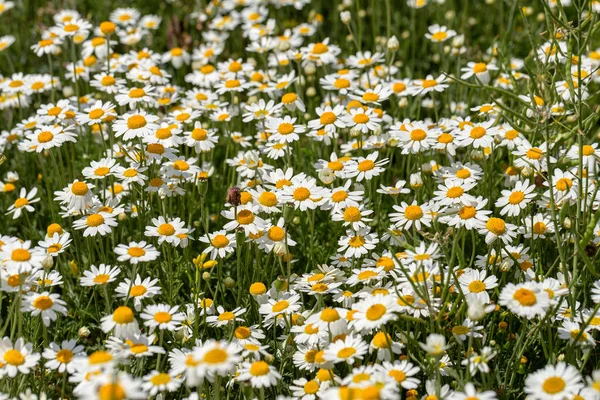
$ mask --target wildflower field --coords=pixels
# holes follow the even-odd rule
[[[82,1],[0,0],[0,399],[224,399],[600,400],[600,207],[600,0],[344,0]]]

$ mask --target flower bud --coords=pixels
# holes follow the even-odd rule
[[[316,66],[312,63],[308,63],[304,68],[304,73],[307,75],[314,75],[316,72]]]
[[[398,38],[394,35],[388,39],[387,43],[387,47],[390,52],[394,52],[398,50],[400,46]]]
[[[349,24],[351,21],[351,13],[348,11],[342,11],[340,14],[340,18],[343,23],[345,24]]]
[[[81,327],[78,331],[78,336],[83,339],[87,338],[90,335],[90,331],[87,327],[83,326],[85,327]]]
[[[53,264],[54,264],[53,257],[49,255],[45,255],[47,256],[42,260],[42,266],[44,269],[48,269],[52,268]]]
[[[206,281],[210,280],[211,276],[210,272],[207,271],[202,274],[202,279]]]
[[[241,203],[241,192],[239,188],[237,187],[232,187],[228,189],[228,191],[226,201],[230,204],[235,207],[240,205]]]
[[[230,289],[234,287],[235,287],[235,282],[231,277],[227,277],[226,279],[225,277],[224,283],[226,288]]]
[[[327,185],[331,184],[335,179],[335,176],[332,171],[328,168],[324,168],[319,172],[318,176],[322,183],[326,184]]]

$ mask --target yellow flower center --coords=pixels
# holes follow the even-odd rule
[[[272,312],[280,312],[288,308],[289,306],[289,302],[286,300],[282,300],[280,301],[279,301],[272,306]]]
[[[350,357],[354,355],[356,353],[356,349],[355,349],[352,347],[346,347],[337,352],[337,357],[340,358],[345,359]]]
[[[218,249],[226,247],[230,242],[228,238],[224,235],[220,234],[216,235],[215,235],[211,242],[212,246]]]
[[[170,313],[164,311],[160,311],[154,314],[154,320],[160,324],[167,323],[171,321],[172,317],[170,314]]]
[[[42,143],[46,143],[51,141],[54,137],[54,136],[51,132],[47,131],[43,131],[39,134],[38,135],[38,142]]]
[[[325,308],[321,313],[320,318],[321,320],[329,323],[334,322],[340,319],[341,318],[337,310],[336,310],[332,308]]]
[[[133,312],[130,307],[124,306],[120,306],[114,311],[113,316],[113,321],[117,323],[118,324],[128,324],[134,321],[134,316]]]
[[[478,139],[482,137],[487,133],[486,129],[480,126],[479,126],[472,128],[470,132],[470,137],[474,139]]]
[[[166,223],[165,224],[161,224],[158,228],[158,232],[160,235],[167,236],[171,236],[175,233],[175,229],[172,224]]]
[[[541,149],[537,148],[532,148],[528,150],[527,149],[526,156],[530,159],[537,160],[541,159],[543,155],[543,151]]]
[[[468,286],[469,291],[472,293],[478,293],[483,292],[486,288],[486,286],[482,281],[478,280],[473,280]]]
[[[457,198],[458,198],[464,194],[464,190],[463,188],[459,186],[455,186],[448,189],[447,193],[447,197],[452,199]]]
[[[521,203],[525,198],[525,196],[523,192],[519,191],[514,191],[516,192],[512,192],[508,199],[509,203],[515,205]]]
[[[381,304],[374,304],[367,309],[366,314],[366,318],[371,321],[379,320],[380,318],[384,316],[387,310],[385,306]]]
[[[535,293],[528,289],[524,288],[520,288],[513,294],[513,299],[519,302],[522,306],[529,307],[534,305],[537,303],[537,299]]]
[[[254,222],[255,218],[254,214],[249,210],[241,210],[237,215],[236,219],[238,223],[242,225],[246,225],[250,224]]]
[[[269,373],[270,369],[269,370],[269,366],[266,362],[262,361],[257,361],[253,363],[252,364],[250,368],[250,374],[254,376],[263,376]]]
[[[56,356],[56,360],[60,362],[60,363],[67,364],[72,360],[74,355],[72,351],[68,349],[62,349],[57,352]]]
[[[41,295],[43,296],[38,296],[33,302],[33,306],[38,309],[42,310],[46,310],[52,307],[54,303],[54,302],[49,296]]]
[[[358,163],[357,169],[361,172],[365,172],[371,170],[375,168],[375,163],[371,160],[367,159]]]
[[[489,231],[498,236],[504,234],[506,231],[506,226],[504,220],[503,220],[499,218],[491,217],[493,218],[489,218],[486,224],[486,227]]]
[[[130,129],[138,129],[142,128],[146,126],[147,122],[144,116],[140,115],[134,115],[130,117],[129,117],[127,121],[127,127]]]
[[[358,207],[350,206],[344,211],[343,217],[344,221],[349,222],[357,222],[361,220],[361,213]]]
[[[12,261],[21,262],[29,261],[31,259],[31,255],[29,251],[26,249],[16,249],[12,251],[11,255],[11,259]]]
[[[288,123],[282,123],[278,126],[277,130],[280,134],[285,135],[287,135],[293,133],[294,129],[294,127],[292,124]]]
[[[4,355],[4,361],[9,364],[14,366],[18,366],[23,364],[25,362],[25,358],[21,352],[17,350],[13,349],[9,349],[11,350],[6,351]]]
[[[564,379],[558,376],[554,376],[545,380],[542,386],[542,388],[546,393],[553,394],[559,393],[559,392],[563,391],[566,385]]]
[[[143,285],[135,285],[134,287],[133,285],[130,291],[130,296],[134,297],[138,297],[144,295],[147,291],[146,287]]]
[[[484,63],[476,63],[473,67],[473,72],[477,74],[478,73],[482,73],[487,71],[487,65]]]
[[[324,125],[326,125],[333,124],[337,119],[337,118],[336,114],[330,111],[325,111],[320,117],[320,123]]]
[[[105,221],[104,217],[100,214],[90,214],[86,219],[86,225],[90,227],[96,227],[103,224]]]
[[[405,218],[412,221],[417,220],[419,220],[423,215],[423,211],[421,207],[417,205],[410,205],[405,208],[404,214]]]

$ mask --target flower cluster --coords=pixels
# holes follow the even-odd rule
[[[242,1],[224,0],[185,9],[186,33],[178,32],[177,15],[144,15],[136,8],[117,8],[104,20],[90,20],[76,10],[55,11],[29,50],[45,66],[34,73],[14,72],[0,76],[0,107],[2,111],[0,205],[5,215],[0,224],[0,397],[119,399],[167,398],[388,399],[600,399],[600,360],[595,350],[600,324],[600,287],[597,247],[600,243],[600,150],[597,143],[600,52],[597,31],[600,6],[545,1],[536,20],[533,7],[511,7],[508,23],[519,25],[519,38],[503,30],[499,42],[473,38],[449,7],[424,0],[403,2],[412,21],[402,43],[391,34],[393,10],[356,10],[344,0],[335,28],[305,0]],[[387,19],[387,38],[364,39],[366,14]],[[7,54],[24,41],[11,35],[0,37],[0,53]],[[13,3],[0,0],[0,14],[16,12]],[[285,18],[306,11],[309,15],[302,24]],[[435,9],[447,10],[445,27]]]

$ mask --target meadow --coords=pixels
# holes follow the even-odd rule
[[[596,347],[600,329],[600,147],[600,0],[315,0],[82,1],[0,0],[0,399],[96,399],[459,400],[600,400],[600,356]]]

